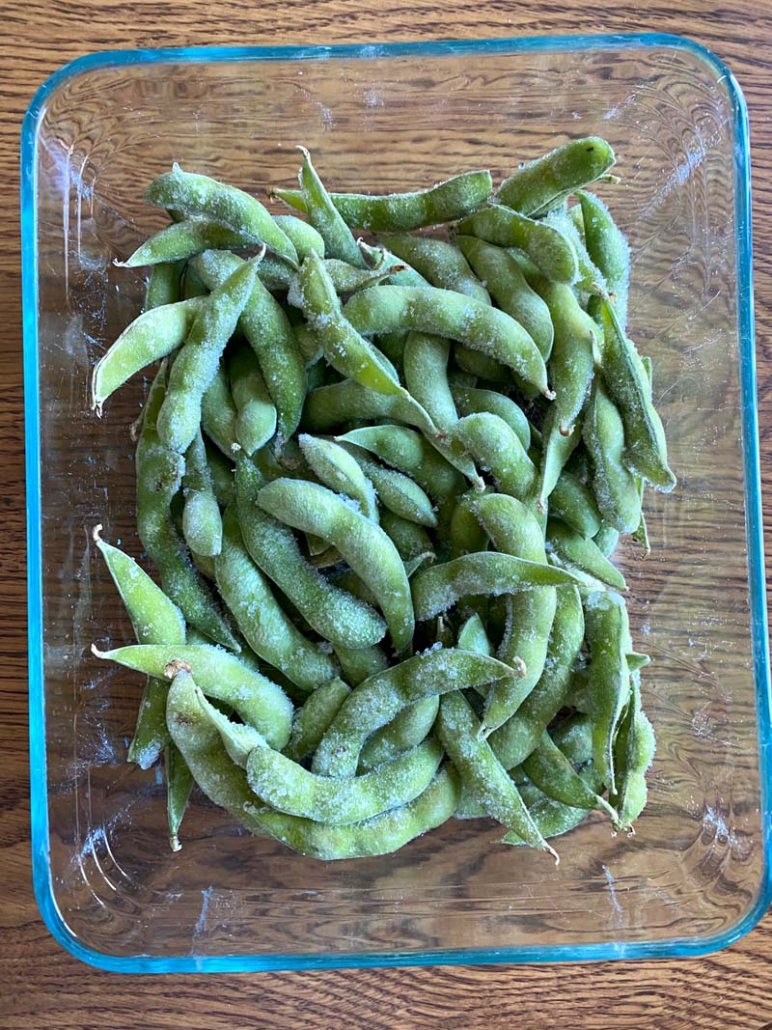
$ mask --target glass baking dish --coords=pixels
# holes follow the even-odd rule
[[[222,971],[357,965],[543,961],[692,955],[727,945],[753,926],[769,904],[769,683],[753,339],[748,134],[744,98],[726,66],[699,45],[679,37],[630,35],[333,47],[131,51],[90,55],[63,67],[37,92],[24,122],[22,207],[28,530],[32,834],[35,889],[44,920],[59,941],[81,959],[118,972]],[[100,664],[88,652],[91,642],[130,641],[131,629],[90,539],[94,525],[137,555],[130,430],[148,386],[140,375],[113,400],[101,421],[88,410],[88,369],[142,305],[142,274],[113,265],[160,224],[159,214],[140,201],[145,184],[174,161],[264,195],[269,185],[292,184],[303,142],[330,185],[379,191],[418,188],[463,170],[490,166],[495,178],[574,135],[605,135],[616,149],[621,183],[604,191],[630,240],[633,257],[631,330],[655,366],[655,388],[680,486],[672,496],[646,495],[652,556],[623,551],[635,640],[655,659],[644,674],[645,705],[659,733],[648,806],[634,837],[612,836],[603,818],[592,818],[562,842],[558,868],[541,854],[497,847],[490,823],[452,821],[389,857],[327,864],[294,855],[272,840],[251,838],[225,814],[198,797],[183,824],[183,850],[173,854],[166,844],[164,790],[156,774],[124,763],[142,684],[136,675]]]

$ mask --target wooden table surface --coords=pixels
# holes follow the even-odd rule
[[[608,5],[584,0],[487,0],[415,0],[410,5],[389,0],[132,0],[1,0],[0,15],[0,173],[6,185],[0,193],[0,302],[4,331],[0,337],[0,509],[3,526],[0,575],[0,1028],[110,1030],[199,1027],[214,1030],[238,1027],[376,1028],[519,1028],[716,1030],[772,1028],[772,915],[739,943],[716,955],[688,961],[607,963],[592,965],[470,967],[326,971],[248,975],[138,977],[109,974],[83,966],[53,941],[38,915],[31,888],[27,728],[26,604],[19,231],[18,222],[18,138],[22,117],[35,88],[64,62],[86,52],[116,48],[221,44],[295,44],[501,37],[550,33],[658,31],[688,35],[707,45],[731,65],[746,95],[752,124],[759,396],[764,479],[772,474],[772,135],[772,0],[675,0]]]

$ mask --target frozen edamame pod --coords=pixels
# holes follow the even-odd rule
[[[571,141],[530,162],[523,165],[502,183],[496,192],[496,201],[526,214],[539,215],[576,190],[595,181],[605,174],[615,163],[614,151],[606,141],[599,137],[587,137]]]

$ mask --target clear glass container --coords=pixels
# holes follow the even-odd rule
[[[55,938],[86,962],[121,971],[245,970],[379,964],[542,961],[697,954],[730,943],[755,923],[769,904],[769,684],[755,392],[747,122],[741,92],[722,62],[689,40],[663,36],[609,36],[328,48],[158,50],[98,54],[70,63],[44,84],[31,104],[23,129],[23,254],[29,533],[29,654],[34,878],[40,909]],[[264,195],[269,186],[293,183],[303,142],[332,186],[377,191],[418,188],[463,170],[489,166],[496,177],[575,135],[607,136],[618,153],[621,184],[602,188],[632,246],[631,327],[640,347],[654,360],[656,400],[664,418],[679,486],[671,496],[646,494],[653,553],[643,562],[633,547],[623,551],[635,641],[654,658],[643,677],[644,701],[658,732],[658,752],[650,777],[650,802],[633,837],[613,835],[600,815],[562,840],[558,868],[543,854],[495,846],[492,823],[452,821],[389,857],[326,864],[294,855],[272,840],[251,838],[226,814],[199,797],[186,817],[180,853],[167,847],[163,788],[154,770],[144,772],[124,762],[142,686],[141,678],[93,659],[90,644],[131,640],[130,626],[90,539],[95,523],[136,555],[131,428],[148,385],[141,375],[110,402],[102,420],[89,412],[88,369],[142,305],[143,273],[113,265],[162,222],[140,197],[147,182],[174,162]]]

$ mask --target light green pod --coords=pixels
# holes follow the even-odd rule
[[[537,482],[537,470],[518,437],[506,422],[497,415],[485,412],[465,416],[458,423],[453,433],[479,466],[489,472],[497,484],[500,491],[523,500],[533,498]]]
[[[354,572],[369,586],[386,618],[394,647],[399,654],[411,644],[414,628],[414,622],[409,583],[400,557],[389,537],[374,523],[352,507],[342,498],[324,487],[308,482],[281,479],[267,485],[258,493],[258,504],[275,517],[296,529],[322,537],[335,547]]]
[[[303,155],[303,162],[299,175],[303,206],[311,224],[319,233],[324,240],[326,257],[340,259],[356,267],[365,267],[364,259],[351,231],[335,207],[329,194],[312,164],[310,153],[303,147],[297,147]],[[285,191],[274,190],[274,194],[283,198]]]
[[[203,300],[197,316],[171,368],[166,396],[158,415],[157,425],[159,436],[168,447],[183,454],[196,434],[201,421],[202,398],[216,374],[223,351],[236,326],[256,280],[256,259],[244,263],[229,276],[224,283]]]
[[[553,326],[548,307],[536,291],[528,284],[518,263],[505,249],[494,246],[473,236],[461,236],[456,237],[456,242],[477,276],[485,285],[490,295],[499,307],[523,326],[533,339],[545,360],[549,359],[553,341]]]
[[[281,754],[266,747],[256,748],[247,760],[247,780],[255,794],[278,811],[330,825],[344,825],[369,819],[412,801],[428,787],[436,773],[443,755],[441,746],[436,741],[426,741],[415,748],[388,761],[375,770],[342,780],[314,774]]]
[[[183,344],[201,307],[200,300],[192,300],[150,308],[133,321],[120,335],[94,367],[91,380],[92,407],[100,416],[105,401],[132,376],[146,366],[166,357]]]
[[[587,641],[591,659],[588,668],[588,697],[593,730],[593,761],[604,783],[612,794],[616,793],[616,781],[613,746],[619,725],[630,697],[631,679],[626,657],[632,650],[627,611],[623,599],[617,594],[610,591],[586,592],[583,600]]]
[[[380,521],[381,527],[391,539],[404,562],[428,556],[427,560],[436,560],[435,550],[431,539],[424,528],[389,511],[383,511]]]
[[[367,679],[356,688],[345,702],[317,748],[312,765],[313,771],[320,775],[339,777],[353,776],[358,766],[361,751],[368,736],[392,721],[400,711],[423,698],[442,694],[450,690],[472,688],[514,675],[513,670],[493,658],[468,652],[448,648],[429,651],[406,660]]]
[[[602,273],[605,279],[608,291],[622,329],[626,328],[630,271],[630,250],[626,238],[616,224],[604,202],[594,194],[581,190],[578,194],[586,247],[590,258]]]
[[[527,418],[518,404],[509,397],[493,390],[481,389],[463,384],[455,380],[451,384],[451,392],[459,414],[463,416],[485,412],[496,415],[505,421],[518,438],[523,447],[527,450],[531,447],[531,429]]]
[[[236,438],[236,424],[238,413],[231,392],[227,374],[221,362],[213,379],[202,399],[201,420],[201,428],[208,438],[231,462],[240,450],[240,445]]]
[[[369,451],[386,464],[409,476],[434,499],[440,501],[464,489],[465,481],[458,471],[436,451],[422,435],[404,426],[394,425],[375,425],[353,430],[336,438],[339,442],[349,444]]]
[[[448,535],[450,543],[450,558],[455,559],[463,555],[488,550],[488,538],[475,514],[475,505],[480,496],[479,492],[470,492],[458,498],[454,504],[448,527]]]
[[[144,310],[146,312],[164,305],[177,303],[182,299],[181,292],[181,282],[185,261],[165,261],[153,266],[146,286]]]
[[[624,534],[635,532],[640,523],[641,501],[636,477],[624,465],[625,435],[622,417],[607,392],[604,383],[596,376],[584,417],[583,438],[591,460],[591,483],[598,507],[606,523]]]
[[[430,696],[419,700],[403,709],[385,726],[375,732],[364,745],[360,757],[358,773],[366,772],[375,769],[418,746],[427,738],[435,722],[439,708],[439,696]]]
[[[245,460],[238,463],[236,474],[237,511],[243,540],[252,559],[261,571],[274,582],[316,632],[333,644],[348,648],[364,648],[376,643],[386,634],[386,624],[373,608],[333,585],[304,558],[292,529],[278,521],[259,506],[257,500],[263,480],[255,466]]]
[[[404,519],[434,529],[437,525],[437,519],[431,499],[420,486],[409,477],[394,469],[386,467],[371,459],[366,451],[349,444],[344,444],[374,487],[380,505],[384,508]]]
[[[433,286],[462,294],[484,305],[491,305],[491,300],[488,291],[475,275],[461,251],[454,245],[445,241],[423,236],[394,235],[388,237],[387,242],[391,251],[404,260]]]
[[[199,429],[187,450],[185,456],[185,472],[182,479],[184,506],[182,517],[182,529],[185,540],[192,553],[206,557],[212,557],[220,552],[222,540],[222,524],[219,506],[215,494],[203,439]]]
[[[587,137],[571,141],[528,163],[523,165],[502,183],[496,193],[497,201],[525,214],[538,215],[559,203],[566,196],[595,181],[605,174],[615,164],[615,155],[610,145],[600,137]]]
[[[298,263],[297,253],[287,236],[276,224],[265,207],[252,196],[232,186],[221,183],[207,176],[184,172],[176,163],[171,171],[156,178],[145,191],[145,200],[154,205],[179,212],[188,217],[209,219],[239,234],[260,242],[294,266]]]
[[[217,222],[198,218],[186,219],[168,226],[145,241],[126,261],[115,263],[127,267],[137,267],[153,265],[163,262],[185,260],[210,249],[231,250],[253,246],[260,241],[250,234],[243,234],[225,227]]]
[[[471,651],[489,656],[493,654],[493,648],[482,620],[478,613],[473,613],[460,628],[457,637],[457,645],[459,649]]]
[[[290,739],[283,752],[285,756],[295,762],[299,762],[313,753],[344,702],[351,692],[351,688],[339,678],[335,677],[319,687],[309,695],[302,706],[295,711]]]
[[[311,253],[306,257],[288,293],[288,302],[302,311],[312,332],[317,336],[325,358],[340,374],[380,393],[391,394],[405,394],[396,371],[381,353],[369,341],[359,334],[344,315],[336,291],[323,262],[317,255]]]
[[[413,398],[406,394],[387,395],[378,393],[352,380],[345,381],[311,391],[306,400],[301,427],[310,432],[328,432],[349,421],[379,421],[385,418],[415,426],[431,436],[436,436],[438,430],[427,412]]]
[[[548,398],[553,397],[547,382],[547,374],[543,359],[531,337],[522,326],[503,312],[452,291],[432,288],[412,288],[386,285],[354,296],[344,305],[344,314],[358,331],[366,335],[405,329],[434,333],[457,341],[505,364]]]
[[[214,561],[217,585],[224,602],[250,646],[259,656],[277,668],[302,690],[310,691],[336,674],[335,662],[298,630],[280,606],[263,575],[252,560],[246,548],[238,521],[235,506],[231,505],[223,514],[223,544],[221,552]]]
[[[556,586],[580,582],[571,573],[542,563],[529,561],[509,555],[490,552],[477,552],[419,571],[412,580],[413,602],[416,620],[422,621],[432,618],[454,606],[459,598],[469,595],[495,596],[513,593],[532,586]]]
[[[575,476],[569,473],[564,468],[549,498],[549,507],[550,515],[561,519],[569,526],[586,538],[592,538],[600,528],[602,519],[595,497],[588,487]]]
[[[300,434],[298,441],[304,456],[321,483],[337,493],[344,494],[358,503],[363,514],[375,522],[379,520],[377,496],[371,482],[365,475],[355,458],[343,447],[333,441],[304,434]]]
[[[251,348],[243,346],[233,352],[228,363],[229,376],[232,396],[238,412],[235,425],[236,438],[245,454],[250,456],[274,437],[277,426],[277,412],[269,394],[256,356]]]
[[[614,764],[617,782],[617,792],[614,802],[622,826],[630,827],[642,812],[647,799],[646,773],[654,758],[656,746],[653,728],[641,705],[639,676],[636,671],[632,676],[632,686],[630,702],[623,718],[620,723],[614,746]]]
[[[188,806],[194,779],[183,756],[169,735],[169,741],[164,750],[164,774],[167,790],[167,817],[170,847],[173,852],[180,851],[179,831],[186,810]],[[168,688],[164,684],[163,705],[163,722],[165,728],[165,712]]]
[[[485,202],[492,190],[492,179],[487,169],[462,173],[427,189],[413,192],[381,195],[338,193],[329,194],[333,203],[348,226],[376,232],[410,232],[417,229],[456,220]],[[299,210],[307,210],[307,201],[302,191],[290,190],[276,190],[273,192],[291,206]]]
[[[426,333],[412,332],[407,334],[404,347],[403,365],[406,388],[411,395],[429,414],[436,426],[443,432],[449,432],[458,420],[458,415],[448,379],[447,369],[451,343],[442,337]]]
[[[234,467],[231,461],[227,460],[219,449],[211,442],[206,439],[204,441],[207,461],[213,489],[219,505],[224,508],[232,499],[235,487],[234,480]]]
[[[645,366],[632,341],[622,332],[613,307],[605,300],[601,306],[602,326],[603,330],[601,347],[602,365],[607,389],[618,408],[624,425],[625,435],[624,462],[631,471],[660,491],[670,492],[676,484],[676,478],[668,464],[666,440],[661,419],[652,402],[650,381]]]
[[[278,429],[288,439],[297,429],[307,389],[305,362],[289,319],[282,306],[260,282],[256,281],[239,319],[238,326],[254,351],[263,374],[268,391],[277,411]],[[217,288],[239,267],[241,259],[235,255],[221,251],[210,251],[193,260],[193,267],[211,289]]]
[[[388,668],[389,662],[383,647],[379,645],[374,645],[368,648],[358,649],[334,648],[334,652],[340,663],[343,676],[346,682],[354,687],[370,677]]]
[[[183,457],[162,444],[157,432],[156,423],[165,393],[164,379],[165,371],[162,366],[153,382],[144,411],[143,424],[137,447],[135,462],[137,481],[137,532],[143,545],[159,572],[163,590],[179,607],[187,623],[198,629],[212,640],[232,650],[239,651],[238,642],[201,576],[191,563],[186,547],[176,528],[171,510],[172,502],[180,490],[184,468]]]
[[[235,722],[208,701],[202,691],[196,686],[196,695],[202,714],[218,732],[225,748],[230,758],[234,763],[245,769],[250,752],[256,748],[267,748],[268,746],[263,736],[253,727],[245,723]]]
[[[430,285],[427,280],[416,271],[389,251],[381,244],[374,246],[367,244],[364,240],[358,239],[357,243],[367,263],[372,269],[377,270],[388,266],[403,265],[399,272],[391,273],[388,280],[388,284],[412,287],[426,287]]]
[[[613,527],[604,523],[598,532],[593,538],[596,545],[605,558],[610,558],[618,545],[620,537],[620,532]]]
[[[289,214],[273,215],[273,221],[290,240],[296,251],[299,263],[303,261],[309,252],[314,252],[323,259],[325,255],[325,243],[319,232],[308,222]]]
[[[560,564],[574,571],[578,570],[617,590],[627,590],[626,582],[622,574],[604,555],[593,539],[584,538],[559,521],[549,519],[546,530],[546,544],[551,557],[556,557]]]
[[[441,741],[459,774],[463,786],[485,811],[532,846],[548,852],[557,859],[557,855],[544,839],[532,819],[516,787],[490,747],[480,735],[480,725],[471,708],[459,690],[444,694],[441,700],[438,721],[438,733]]]
[[[573,587],[559,587],[556,612],[549,639],[544,670],[538,683],[516,712],[507,722],[492,733],[488,739],[491,746],[504,767],[509,770],[520,764],[538,745],[541,735],[564,704],[570,687],[574,664],[584,641],[584,620],[582,606],[578,591]]]
[[[579,274],[577,258],[573,246],[559,230],[545,222],[537,221],[507,207],[494,205],[482,209],[460,223],[458,229],[460,234],[474,236],[488,243],[505,248],[515,248],[524,252],[542,274],[552,281],[569,284],[575,282]]]
[[[185,622],[179,609],[131,557],[103,540],[100,535],[101,526],[96,526],[93,533],[94,540],[101,553],[133,626],[135,635],[140,644],[161,643],[184,644],[186,636]],[[168,745],[170,739],[165,720],[165,709],[168,684],[163,679],[149,678],[142,696],[135,730],[128,752],[128,761],[138,764],[143,770],[151,767]]]
[[[247,666],[235,656],[213,646],[179,645],[132,645],[103,652],[92,647],[92,651],[101,659],[117,662],[124,666],[157,678],[171,678],[181,669],[191,669],[201,689],[207,696],[230,705],[243,721],[261,733],[270,746],[283,748],[289,739],[293,705],[278,685]]]

